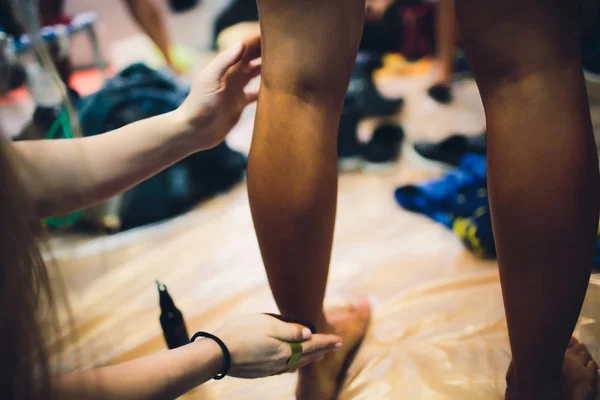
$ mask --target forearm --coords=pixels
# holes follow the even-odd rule
[[[18,169],[28,192],[31,196],[40,217],[61,215],[99,203],[129,188],[178,161],[197,149],[190,145],[190,135],[195,135],[176,111],[137,122],[107,133],[91,137],[72,139],[16,142],[14,148],[17,154]]]
[[[59,399],[99,400],[103,399],[122,400],[134,399],[138,400],[151,399],[172,399],[176,398],[209,380],[221,371],[222,363],[222,352],[218,345],[211,340],[204,339],[174,350],[166,351],[129,362],[112,366],[70,373],[56,378],[54,387]]]

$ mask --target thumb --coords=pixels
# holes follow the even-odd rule
[[[245,46],[244,42],[239,42],[227,50],[221,53],[209,64],[207,68],[210,72],[211,76],[218,80],[222,78],[232,66],[239,62],[243,53]]]
[[[270,322],[270,330],[272,334],[268,335],[275,339],[286,342],[302,342],[310,339],[312,336],[310,329],[306,327],[299,324],[282,322],[282,321],[272,318]]]

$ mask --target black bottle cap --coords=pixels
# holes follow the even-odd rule
[[[157,280],[158,281],[156,281],[159,292],[159,302],[161,310],[165,311],[166,310],[168,311],[176,308],[173,300],[169,294],[166,285],[162,284]]]

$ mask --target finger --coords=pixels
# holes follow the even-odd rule
[[[299,360],[295,363],[293,367],[287,370],[286,372],[293,373],[302,368],[312,363],[322,361],[326,355],[333,351],[333,348],[328,350],[324,350],[313,353],[309,355],[303,354]]]
[[[333,349],[341,347],[342,343],[342,339],[335,335],[314,334],[311,339],[303,344],[303,354],[309,354],[323,350]]]
[[[261,37],[259,33],[250,37],[244,41],[245,46],[245,50],[242,57],[242,62],[249,62],[261,56]]]
[[[290,372],[296,372],[296,371],[305,367],[310,364],[317,363],[323,360],[325,356],[321,355],[322,356],[314,357],[310,357],[299,361],[298,364],[292,369],[288,371]]]
[[[277,372],[271,374],[270,376],[276,376],[285,374],[289,372],[290,370],[285,368]]]
[[[307,327],[311,330],[312,333],[316,333],[316,330],[313,324],[309,321],[292,316],[286,315],[286,316],[275,314],[267,313],[263,315],[265,315],[269,316],[283,322],[288,323],[294,323]]]
[[[259,59],[252,62],[251,62],[247,70],[246,75],[247,80],[249,81],[258,76],[261,74],[262,66],[262,61],[263,60]]]
[[[577,355],[587,352],[587,348],[584,344],[580,343],[578,343],[572,347],[572,351]]]
[[[319,350],[313,352],[307,353],[309,352],[303,352],[303,353],[298,361],[298,363],[302,363],[302,362],[314,360],[320,358],[322,358],[340,350],[343,347],[338,347],[332,346],[334,347],[329,347],[325,349]]]
[[[227,84],[233,87],[245,87],[251,80],[260,75],[261,71],[261,60],[257,59],[252,61],[248,64],[241,62],[236,65],[229,70],[226,75]]]
[[[233,46],[229,49],[219,54],[207,67],[207,68],[214,79],[221,79],[225,75],[229,69],[240,61],[243,52],[245,48],[245,44],[241,42]]]
[[[584,365],[588,363],[590,361],[592,361],[592,357],[590,353],[587,350],[579,355],[580,359],[584,362]]]
[[[597,363],[593,360],[592,360],[587,363],[586,363],[585,367],[590,369],[591,370],[595,371],[599,368],[598,367]]]
[[[335,349],[326,349],[328,350],[323,350],[311,353],[312,354],[303,354],[299,360],[298,359],[297,365],[301,365],[304,363],[308,363],[313,362],[319,359],[321,359],[335,351]]]
[[[303,342],[310,339],[312,336],[310,329],[306,327],[299,324],[291,323],[286,323],[281,321],[274,318],[270,318],[271,330],[270,336],[276,339],[286,342]]]
[[[253,103],[253,102],[257,101],[259,94],[259,89],[254,89],[256,90],[250,90],[245,92],[245,96],[247,104]]]

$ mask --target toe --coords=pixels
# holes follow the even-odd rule
[[[598,366],[596,362],[593,360],[589,360],[585,366],[588,369],[592,371],[596,371],[598,370]]]
[[[571,337],[570,341],[568,345],[568,348],[570,348],[579,343],[579,342],[575,337]]]
[[[571,348],[574,354],[578,356],[580,356],[584,354],[584,353],[588,353],[587,349],[585,345],[581,343],[577,343]]]
[[[587,352],[580,353],[578,357],[583,364],[583,365],[587,365],[591,360],[592,362],[592,357],[590,353],[586,351]]]
[[[368,321],[370,317],[371,313],[371,310],[369,301],[367,297],[365,297],[360,300],[356,305],[356,311],[360,317],[363,321]]]

